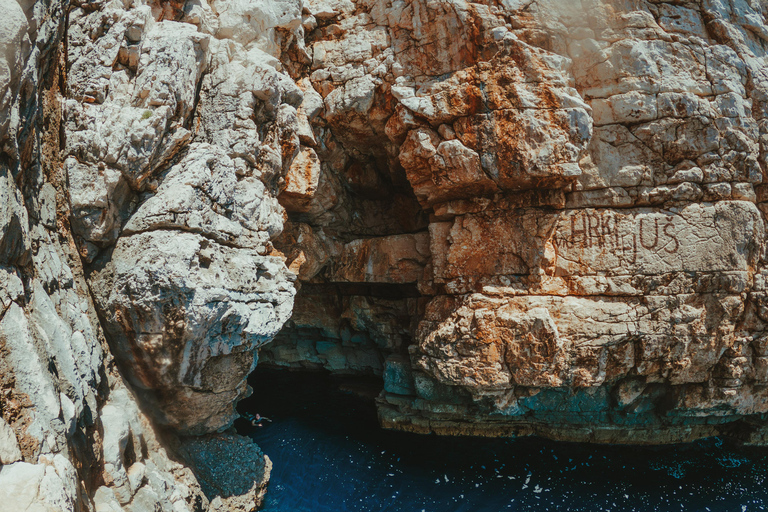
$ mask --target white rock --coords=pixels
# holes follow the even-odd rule
[[[47,366],[42,363],[35,343],[32,337],[29,324],[21,307],[13,303],[5,314],[0,324],[0,335],[5,336],[8,355],[5,361],[12,368],[16,378],[16,388],[19,392],[27,394],[35,408],[32,413],[33,421],[25,433],[34,437],[41,441],[47,439],[52,423],[60,416],[60,407],[59,398]]]
[[[63,393],[60,393],[60,397],[62,416],[66,429],[67,436],[70,437],[74,434],[77,423],[77,410],[74,403]]]
[[[8,264],[24,264],[28,261],[31,241],[29,237],[28,222],[28,217],[21,194],[17,188],[8,169],[3,164],[0,168],[0,262]]]
[[[130,376],[134,385],[145,390],[175,389],[172,400],[160,400],[161,411],[156,412],[162,420],[189,432],[203,432],[223,428],[234,419],[233,403],[245,390],[245,378],[255,363],[251,351],[273,338],[290,314],[294,291],[289,279],[293,279],[279,258],[260,255],[253,250],[228,247],[196,234],[160,229],[119,239],[110,264],[92,282],[97,304],[108,320],[106,328],[112,339],[116,357],[131,367],[144,369]],[[132,325],[138,336],[127,336],[122,326]],[[157,273],[157,263],[163,261],[162,273]],[[151,395],[148,400],[157,405]]]
[[[70,201],[73,211],[73,229],[86,240],[97,242],[110,242],[117,238],[121,225],[123,210],[133,196],[127,182],[119,171],[102,165],[98,166],[94,164],[81,164],[74,157],[69,157],[65,162],[65,166],[69,180],[69,191]]]
[[[95,491],[93,498],[94,508],[95,506],[95,512],[123,512],[123,509],[117,500],[112,489],[105,486],[101,486]]]
[[[130,466],[127,470],[127,474],[130,486],[131,494],[135,494],[140,487],[144,484],[145,478],[146,466],[140,462],[136,462]]]
[[[302,4],[300,0],[280,0],[276,1],[260,0],[216,0],[211,4],[218,14],[220,26],[217,35],[220,38],[232,39],[245,46],[255,42],[265,51],[275,56],[279,56],[279,49],[275,43],[274,30],[278,28],[289,30],[293,30],[301,26],[302,18],[301,14]]]
[[[40,505],[38,498],[41,483],[46,472],[46,466],[42,464],[31,464],[24,462],[15,462],[17,463],[0,467],[0,503],[9,510],[39,510],[47,512],[55,510],[42,507],[36,509],[32,508],[36,505]]]
[[[367,112],[371,107],[373,103],[373,95],[376,86],[370,77],[364,76],[346,82],[343,87],[338,88],[325,97],[325,104],[328,118],[332,119],[344,112],[351,111],[363,114]]]
[[[113,173],[105,176],[96,175],[107,167],[115,168],[136,189],[141,188],[148,177],[156,168],[180,150],[189,140],[190,132],[174,123],[174,111],[165,104],[153,109],[123,106],[116,102],[109,102],[103,105],[82,105],[70,100],[66,102],[67,114],[67,130],[72,134],[67,140],[67,149],[82,165],[73,162],[69,163],[68,171],[72,173],[76,186],[73,190],[82,208],[87,208],[87,204],[82,204],[90,193],[99,199],[90,208],[107,208],[110,201],[118,205],[126,200],[127,193],[104,196],[118,187],[119,179]],[[94,182],[90,191],[87,183],[90,179]]]
[[[173,113],[183,120],[188,118],[194,105],[196,86],[202,73],[206,68],[208,60],[207,56],[209,36],[198,32],[194,27],[187,24],[168,21],[164,21],[153,25],[143,40],[141,56],[135,81],[136,85],[133,101],[135,106],[148,108],[162,106],[168,106]]]
[[[107,404],[102,408],[100,416],[104,431],[103,450],[105,480],[109,482],[118,500],[124,504],[129,502],[133,495],[126,469],[123,464],[123,455],[131,438],[130,425],[127,416],[128,411],[124,411],[111,404]]]
[[[22,71],[22,67],[25,62],[30,49],[30,42],[27,35],[28,23],[20,4],[13,0],[3,0],[0,6],[4,14],[4,20],[0,30],[0,146],[15,148],[15,143],[8,139],[15,137],[16,125],[18,121],[18,106],[12,106],[18,89]]]
[[[16,436],[13,430],[10,426],[4,419],[0,418],[0,464],[7,465],[21,460],[22,456]]]
[[[202,234],[224,244],[261,249],[272,235],[278,234],[282,227],[281,208],[267,192],[263,184],[254,178],[238,178],[234,163],[219,147],[206,144],[193,145],[186,157],[168,172],[156,193],[139,207],[125,226],[125,234],[132,234],[157,229],[173,228]]]

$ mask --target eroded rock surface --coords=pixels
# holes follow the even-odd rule
[[[66,167],[73,214],[72,224],[89,273],[89,282],[107,337],[119,365],[158,421],[190,435],[224,430],[235,420],[234,404],[249,392],[245,379],[256,365],[255,349],[271,340],[291,314],[294,276],[273,252],[270,240],[282,231],[282,208],[275,199],[277,185],[301,149],[295,121],[303,95],[298,86],[281,72],[274,54],[281,34],[300,24],[300,2],[286,2],[283,9],[249,26],[250,16],[273,11],[270,3],[232,4],[217,15],[208,4],[180,6],[177,11],[160,9],[158,5],[106,2],[96,7],[75,6],[70,14],[67,119]],[[252,26],[249,32],[233,28]]]
[[[765,408],[762,311],[765,257],[764,176],[766,169],[766,13],[763,4],[736,2],[478,2],[307,2],[304,39],[286,52],[296,83],[313,86],[325,108],[310,120],[320,164],[302,166],[280,199],[290,219],[278,244],[302,282],[294,316],[274,343],[262,349],[262,360],[271,364],[381,374],[386,382],[378,404],[383,425],[410,431],[494,435],[537,433],[563,439],[659,443],[727,432],[758,443]]]
[[[267,196],[260,181],[246,178],[238,181],[232,160],[218,147],[204,144],[193,147],[182,161],[170,169],[155,195],[145,201],[129,220],[114,248],[95,261],[90,286],[106,320],[105,329],[118,360],[126,369],[132,383],[154,407],[160,421],[188,433],[204,433],[227,428],[236,417],[233,405],[248,391],[245,379],[256,365],[255,349],[273,338],[290,315],[293,301],[292,276],[278,257],[265,255],[270,231],[279,231],[281,219],[274,214],[278,204]]]
[[[765,259],[768,85],[766,7],[761,1],[535,1],[245,0],[162,2],[5,2],[0,44],[0,498],[16,507],[46,510],[199,510],[257,506],[269,467],[258,448],[226,433],[237,401],[250,392],[245,380],[259,359],[270,365],[380,375],[385,385],[378,402],[382,425],[416,432],[497,435],[537,433],[560,439],[661,443],[726,433],[747,442],[765,443],[763,414],[768,413],[768,325]],[[224,449],[260,467],[256,485],[225,480],[209,456]],[[203,487],[176,451],[192,458]],[[179,445],[176,433],[207,435]]]
[[[244,380],[255,364],[254,348],[272,338],[290,314],[294,279],[268,241],[282,230],[282,216],[270,184],[252,164],[244,166],[226,146],[195,139],[192,126],[204,74],[211,71],[210,32],[197,27],[211,22],[211,9],[190,5],[187,21],[172,5],[11,1],[2,4],[6,15],[0,31],[0,309],[0,499],[6,509],[59,511],[198,511],[227,508],[212,495],[210,501],[181,452],[177,433],[218,431],[230,426],[237,397],[249,392]],[[213,482],[245,511],[259,506],[269,471],[264,471],[255,488],[230,487],[231,481]],[[256,466],[269,464],[261,452],[232,434]],[[161,421],[177,429],[157,429]]]
[[[2,3],[5,15],[0,34],[0,96],[2,103],[0,118],[0,196],[2,200],[0,219],[0,435],[0,500],[4,509],[76,512],[95,510],[205,510],[209,504],[195,476],[171,454],[117,371],[97,318],[69,221],[71,211],[63,138],[64,73],[66,57],[62,43],[68,4],[60,2],[10,2]],[[118,189],[108,176],[100,183],[93,179],[93,186]]]

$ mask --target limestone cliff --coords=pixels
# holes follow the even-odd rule
[[[0,29],[0,148],[0,501],[3,509],[62,511],[153,511],[252,510],[260,504],[272,464],[250,440],[223,431],[233,422],[235,401],[248,390],[244,380],[255,364],[253,349],[273,336],[291,312],[292,278],[279,258],[269,255],[269,237],[280,230],[279,208],[262,182],[251,175],[226,151],[203,141],[193,143],[189,126],[203,90],[198,84],[207,64],[208,37],[189,24],[162,21],[162,14],[150,6],[45,1],[21,3],[12,0],[2,3],[5,16]],[[133,73],[121,68],[125,42],[144,35],[149,39]],[[237,460],[247,469],[221,479],[220,460]],[[215,434],[189,439],[179,434]],[[137,80],[135,96],[128,75]],[[267,90],[280,95],[273,83]]]
[[[385,387],[377,402],[383,426],[418,432],[493,435],[540,434],[556,438],[605,442],[664,443],[720,434],[763,444],[768,401],[768,310],[766,248],[768,109],[768,6],[760,0],[478,0],[168,0],[4,0],[0,36],[0,502],[49,510],[250,510],[263,494],[270,463],[254,445],[229,433],[237,401],[251,392],[245,380],[257,364],[381,375]],[[215,456],[248,462],[255,471],[237,482],[223,478]]]
[[[651,443],[678,441],[725,433],[759,443],[768,401],[766,354],[764,175],[766,171],[766,6],[764,2],[696,1],[510,1],[496,2],[307,2],[314,19],[303,46],[287,52],[292,75],[322,95],[324,111],[313,121],[316,159],[290,170],[280,199],[290,216],[278,244],[302,282],[293,317],[276,342],[262,349],[262,360],[271,364],[381,374],[386,385],[378,405],[383,426],[413,431],[489,435],[540,434],[562,439]]]

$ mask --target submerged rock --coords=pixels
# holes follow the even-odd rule
[[[210,501],[210,510],[217,511],[249,512],[261,506],[265,494],[272,466],[272,462],[251,439],[242,436],[231,434],[217,434],[206,436],[185,438],[182,442],[182,450],[194,469],[201,483],[203,490]]]

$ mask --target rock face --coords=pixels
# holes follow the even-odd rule
[[[707,435],[728,434],[761,443],[762,415],[766,413],[765,316],[765,201],[767,91],[765,6],[757,2],[628,2],[539,0],[532,2],[307,2],[304,41],[285,53],[293,79],[321,95],[323,109],[310,119],[318,164],[308,157],[279,198],[290,218],[277,244],[302,282],[293,317],[274,343],[260,350],[263,364],[372,373],[385,378],[378,408],[383,426],[419,432],[500,435],[536,433],[562,439],[656,443],[688,440]]]
[[[276,202],[266,197],[264,187],[258,180],[245,178],[238,181],[232,160],[218,147],[203,144],[193,147],[182,161],[170,169],[155,195],[146,200],[131,217],[113,249],[95,262],[90,284],[97,304],[106,320],[105,329],[114,353],[138,391],[153,405],[159,420],[187,433],[204,433],[225,428],[235,419],[234,404],[246,392],[245,378],[256,365],[254,349],[272,339],[290,315],[293,296],[292,277],[279,257],[265,255],[270,229],[278,231],[281,219],[275,216]]]
[[[68,221],[70,211],[62,145],[62,97],[65,56],[61,44],[68,5],[60,2],[9,2],[2,3],[5,16],[0,35],[0,149],[0,198],[0,377],[0,500],[7,509],[56,511],[115,510],[203,510],[208,502],[193,474],[169,455],[146,416],[141,412],[116,369],[98,322]]]
[[[232,31],[232,26],[247,26],[252,7],[234,5],[218,18],[206,3],[168,11],[153,4],[125,6],[122,2],[107,2],[97,6],[75,6],[70,13],[68,65],[69,98],[66,103],[66,167],[73,213],[72,226],[87,267],[90,287],[115,359],[156,420],[187,434],[202,434],[227,429],[235,419],[234,404],[249,391],[245,379],[256,365],[255,349],[271,340],[291,314],[295,278],[273,252],[270,239],[282,231],[282,209],[275,199],[277,182],[302,148],[296,132],[296,106],[303,100],[300,88],[277,70],[281,64],[271,55],[276,29],[290,30],[300,20],[300,4],[285,3],[279,15],[253,27],[250,37]]]
[[[255,486],[213,478],[190,462],[192,455],[176,435],[224,430],[233,422],[236,399],[249,391],[244,380],[255,364],[254,349],[272,338],[291,313],[294,277],[271,248],[270,239],[282,230],[282,215],[273,190],[282,156],[260,163],[261,146],[273,153],[294,132],[273,130],[283,138],[261,144],[258,132],[247,163],[228,146],[196,137],[190,129],[201,101],[203,75],[224,66],[237,48],[212,41],[211,16],[210,7],[190,6],[186,23],[171,6],[114,3],[20,2],[3,2],[5,17],[0,32],[0,497],[4,509],[65,511],[159,511],[250,510],[261,504],[270,463],[250,440],[229,434],[230,451],[249,461]],[[227,446],[208,436],[195,440],[195,458],[227,457]],[[253,48],[255,62],[266,62],[263,80],[278,80],[270,59]],[[285,110],[277,84],[270,81],[269,94],[279,96],[273,107]],[[259,28],[271,34],[262,46],[277,37],[273,25]],[[243,129],[242,122],[222,114],[221,119]],[[158,423],[174,428],[157,430]]]
[[[260,358],[267,365],[377,374],[385,381],[378,408],[384,427],[448,434],[517,435],[536,433],[556,438],[608,442],[663,443],[719,434],[765,444],[768,397],[768,305],[766,251],[768,104],[766,4],[736,0],[700,1],[514,0],[494,1],[286,0],[1,2],[6,16],[0,32],[0,497],[9,506],[47,510],[249,510],[261,501],[270,465],[256,446],[230,433],[236,401],[251,392],[245,380]],[[222,476],[221,457],[244,461],[256,470],[244,479]]]

